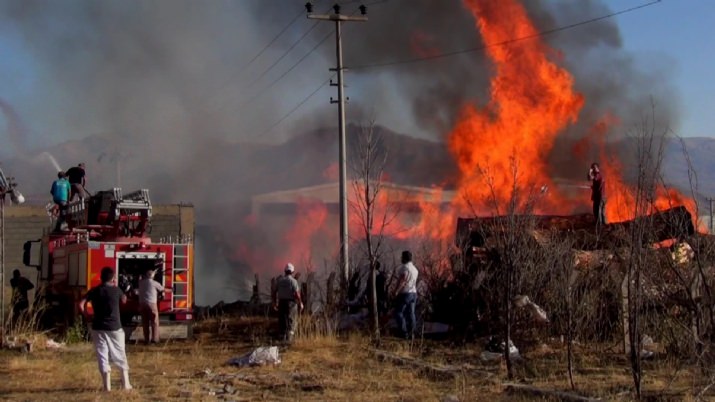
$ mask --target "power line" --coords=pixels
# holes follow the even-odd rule
[[[243,88],[238,92],[242,92],[250,89],[269,72],[283,60],[297,45],[315,29],[319,22],[315,22],[310,28],[303,33],[300,38],[293,42],[291,46],[276,60],[268,67],[256,78],[247,86]],[[275,86],[279,80],[283,78],[299,64],[320,45],[320,43],[310,50],[308,54],[303,56],[298,62],[294,64],[276,80],[275,80],[262,90],[257,92],[248,99],[241,102],[237,107],[242,107],[249,103],[250,103],[261,97],[267,90]],[[212,111],[211,114],[215,114],[221,112],[227,108],[231,97],[227,98],[222,106]],[[303,12],[301,11],[288,26],[290,26]],[[270,42],[273,43],[281,35],[279,34]],[[283,32],[288,28],[286,27],[280,32]],[[328,38],[324,38],[321,42],[322,43]]]
[[[331,37],[332,31],[326,34],[311,50],[302,57],[280,76],[267,87],[239,105],[239,107],[254,101],[259,98],[278,83],[282,79],[292,71],[300,64],[311,54],[321,46],[325,41]],[[283,122],[301,107],[332,79],[336,75],[334,75],[325,81],[294,107],[268,128],[257,135],[252,135],[248,138],[254,138],[259,136],[263,136],[269,133]],[[365,5],[369,6],[388,2],[389,0],[376,0]],[[361,0],[352,0],[342,4],[356,3]],[[351,15],[356,13],[358,11],[354,11]]]
[[[275,128],[285,121],[289,117],[301,107],[321,89],[327,85],[332,79],[336,75],[332,75],[329,79],[326,80],[312,92],[307,96],[288,112],[284,115],[276,122],[258,135],[250,136],[255,138],[256,137],[263,136],[271,132]]]
[[[272,82],[266,87],[252,96],[248,99],[240,103],[239,108],[254,101],[259,98],[275,86],[278,82],[284,78],[300,64],[310,55],[314,52],[331,36],[332,32],[328,32],[320,41],[296,62],[291,67]],[[245,89],[249,89],[272,69],[276,65],[316,27],[319,21],[316,21],[288,50],[277,60]],[[387,2],[390,0],[376,0],[365,4],[367,6],[371,6]],[[344,4],[356,3],[362,0],[352,0],[341,3]],[[351,15],[355,14],[357,11],[356,9]],[[326,12],[327,12],[331,9],[329,8]]]
[[[626,9],[606,15],[543,31],[521,37],[509,39],[504,41],[483,45],[476,47],[448,52],[434,55],[409,59],[386,62],[367,64],[349,67],[354,70],[374,68],[408,64],[444,58],[453,56],[463,54],[481,51],[491,47],[503,46],[518,42],[545,36],[577,27],[607,19],[651,6],[661,2],[663,0],[655,0],[648,3]]]
[[[282,60],[309,34],[319,24],[316,22],[297,40],[276,60],[255,79],[252,82],[249,86],[244,89],[250,89],[257,82],[261,79],[270,71]]]
[[[217,87],[220,90],[227,87],[227,86],[236,76],[241,75],[246,72],[251,65],[257,60],[298,20],[303,13],[302,10],[296,14],[269,42],[245,64],[240,68],[236,74],[234,74],[226,79],[221,86]]]
[[[274,36],[270,42],[263,47],[261,51],[254,56],[247,64],[242,67],[242,70],[245,70],[247,68],[255,61],[270,47],[287,31],[289,27],[293,25],[303,13],[302,10],[296,14],[291,20],[279,33]]]
[[[270,83],[267,87],[253,95],[253,96],[240,104],[239,107],[241,107],[261,97],[265,94],[271,89],[281,80],[291,72],[309,56],[319,48],[332,34],[332,32],[328,32],[310,51],[303,56],[287,70],[277,78]]]

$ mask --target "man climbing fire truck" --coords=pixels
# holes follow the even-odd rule
[[[137,340],[142,338],[140,327],[139,281],[150,268],[156,271],[154,279],[164,288],[164,297],[157,302],[162,338],[185,338],[191,336],[193,296],[193,245],[188,241],[171,243],[155,242],[148,236],[152,209],[147,189],[124,194],[120,188],[107,191],[101,191],[90,197],[69,202],[67,206],[66,226],[61,231],[48,234],[38,241],[25,242],[24,264],[39,269],[40,284],[39,301],[47,312],[42,319],[47,326],[65,328],[84,322],[78,308],[78,303],[87,291],[101,282],[100,273],[102,268],[108,266],[114,268],[117,274],[117,283],[129,300],[121,307],[121,320],[128,339]],[[87,309],[91,317],[92,311],[90,303]]]

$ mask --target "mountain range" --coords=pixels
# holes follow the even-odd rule
[[[162,150],[148,149],[138,142],[135,147],[112,138],[95,135],[81,140],[69,141],[32,153],[30,157],[11,156],[1,165],[7,175],[16,177],[21,189],[31,202],[44,203],[49,200],[49,188],[56,171],[47,155],[52,154],[63,170],[80,162],[87,163],[88,189],[92,191],[111,188],[119,181],[124,189],[149,188],[154,202],[191,202],[197,205],[220,205],[246,201],[256,194],[319,184],[337,180],[337,137],[335,128],[325,128],[298,134],[282,144],[272,145],[238,142],[208,137],[202,141],[201,146],[185,150],[182,157],[169,161],[161,157]],[[444,143],[420,139],[377,126],[373,129],[380,151],[386,156],[384,171],[387,180],[397,183],[416,186],[453,188],[455,183],[457,168]],[[702,201],[715,193],[715,138],[689,137],[681,140],[668,138],[664,148],[663,175],[668,184],[690,193],[691,179],[697,179],[696,196]],[[348,175],[358,158],[357,152],[364,139],[364,128],[350,124],[348,133]],[[633,146],[628,139],[610,144],[610,148],[622,150],[626,155]],[[689,165],[696,174],[689,178]],[[687,159],[683,151],[683,145],[687,151]],[[580,179],[580,174],[570,179]]]

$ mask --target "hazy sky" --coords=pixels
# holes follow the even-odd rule
[[[715,1],[707,0],[663,0],[659,3],[634,12],[615,17],[621,31],[625,49],[631,51],[634,59],[638,65],[662,68],[671,73],[670,77],[680,99],[680,127],[677,133],[686,136],[715,136],[715,80],[712,75],[715,70],[715,41],[712,36],[715,31]],[[612,10],[620,10],[649,2],[642,0],[604,0]]]

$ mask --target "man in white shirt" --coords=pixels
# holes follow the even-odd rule
[[[396,320],[401,336],[411,340],[414,336],[415,322],[415,309],[417,297],[417,289],[416,287],[418,275],[417,269],[412,262],[412,253],[409,251],[403,251],[401,257],[402,265],[398,268],[397,273],[398,283],[396,288],[397,292],[396,301]]]
[[[156,272],[152,269],[146,271],[145,275],[140,281],[138,286],[140,311],[142,319],[142,323],[144,340],[147,345],[150,341],[150,328],[151,330],[151,343],[159,343],[159,317],[157,301],[160,293],[163,298],[164,289],[162,285],[153,279]]]

